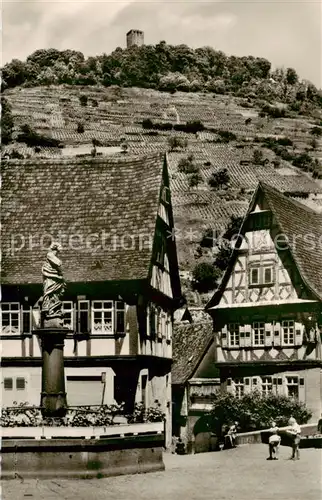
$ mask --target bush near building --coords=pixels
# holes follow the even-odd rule
[[[206,262],[202,262],[197,264],[193,271],[193,285],[195,289],[201,293],[207,292],[216,288],[219,275],[218,269],[211,264]]]
[[[240,398],[230,393],[224,392],[219,392],[213,396],[213,407],[209,414],[210,423],[215,432],[220,435],[222,431],[222,427],[238,420],[240,432],[245,432],[269,428],[274,420],[279,427],[286,426],[290,417],[294,417],[299,424],[305,424],[311,418],[312,414],[305,404],[294,399],[285,396],[273,394],[262,395],[258,390],[244,395]]]

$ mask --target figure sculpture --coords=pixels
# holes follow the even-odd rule
[[[61,298],[66,288],[66,284],[62,272],[62,263],[58,256],[59,252],[63,249],[59,243],[52,243],[47,254],[46,259],[42,267],[43,283],[43,295],[40,301],[41,307],[43,327],[62,327],[63,323],[63,315]]]

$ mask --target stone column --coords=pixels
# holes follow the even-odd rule
[[[67,406],[67,401],[65,387],[64,364],[63,352],[64,342],[68,329],[64,328],[41,328],[32,332],[41,338],[42,354],[42,378],[41,401],[42,413],[43,417],[62,417],[66,414]]]

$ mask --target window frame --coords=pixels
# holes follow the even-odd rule
[[[267,262],[261,263],[258,262],[249,264],[249,287],[266,287],[273,286],[276,280],[275,275],[275,264],[272,262]],[[270,281],[266,281],[265,276],[265,272],[270,268]],[[258,280],[255,282],[253,279],[253,271],[257,271]]]
[[[231,347],[240,347],[240,324],[238,323],[229,323],[227,324],[228,342],[228,346]]]
[[[0,335],[20,335],[21,333],[21,312],[20,303],[18,302],[2,302],[0,305]],[[18,325],[17,329],[13,331],[11,330],[12,326],[12,314],[13,314],[17,315]],[[9,317],[9,324],[4,327],[3,324],[3,315],[8,313]],[[3,306],[8,306],[8,310],[3,310]],[[4,332],[4,328],[6,328],[9,327],[9,329],[5,331]],[[15,306],[14,310],[11,306]]]
[[[91,329],[91,334],[96,335],[117,335],[126,333],[126,304],[124,301],[116,300],[102,300],[96,299],[91,301],[90,308],[90,316],[89,320]],[[105,324],[104,325],[108,324],[107,317],[106,319],[107,314],[110,315],[111,321],[110,320],[111,327],[108,329],[100,329],[94,328],[95,320],[95,313],[100,313],[101,317],[101,325]],[[119,330],[118,327],[118,314],[123,313],[123,328]],[[100,304],[102,307],[98,307],[94,304]],[[109,307],[105,306],[110,303]]]
[[[69,330],[74,330],[74,310],[75,310],[73,301],[62,301],[63,322],[63,327],[71,329]],[[70,322],[69,320],[67,325],[67,319],[66,317],[68,313],[70,316]],[[69,308],[66,307],[69,306]]]
[[[273,380],[272,376],[265,376],[261,377],[261,391],[262,395],[268,396],[273,393]]]
[[[263,280],[262,284],[265,285],[272,285],[274,282],[274,267],[271,265],[264,265],[262,269]],[[266,281],[265,276],[265,274],[267,270],[270,270],[270,277],[271,277],[270,281]]]
[[[265,345],[265,322],[257,321],[252,323],[252,342],[254,347],[264,347]],[[258,337],[258,342],[255,341],[257,335]],[[256,325],[263,325],[261,326],[254,326]],[[262,336],[262,342],[260,342],[261,338]]]
[[[286,379],[287,396],[294,399],[298,401],[299,400],[300,386],[300,377],[296,375],[288,375],[287,374]],[[296,394],[292,394],[292,389],[296,387]],[[291,388],[291,392],[290,394],[290,390]]]
[[[260,266],[252,266],[251,268],[250,266],[249,279],[249,284],[252,286],[257,286],[261,284],[260,281]],[[256,283],[253,279],[253,271],[257,271],[257,280]]]
[[[239,399],[241,399],[245,393],[245,382],[243,378],[236,378],[238,379],[233,379],[234,385],[234,390],[235,396]]]
[[[282,320],[281,324],[282,332],[282,339],[283,345],[288,346],[294,346],[295,344],[296,335],[295,330],[295,321],[293,320]],[[292,335],[293,340],[291,341],[290,339]],[[292,331],[289,330],[292,329]]]

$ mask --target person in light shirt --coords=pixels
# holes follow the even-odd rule
[[[301,429],[300,425],[296,422],[295,418],[291,417],[288,422],[289,426],[287,430],[287,433],[291,436],[292,440],[292,456],[289,458],[292,460],[298,460],[300,459],[299,448],[301,437]]]
[[[271,434],[269,438],[269,456],[266,460],[277,460],[278,458],[278,451],[281,440],[281,438],[278,434],[279,430],[275,422],[272,422],[272,426],[269,430],[270,434]]]

